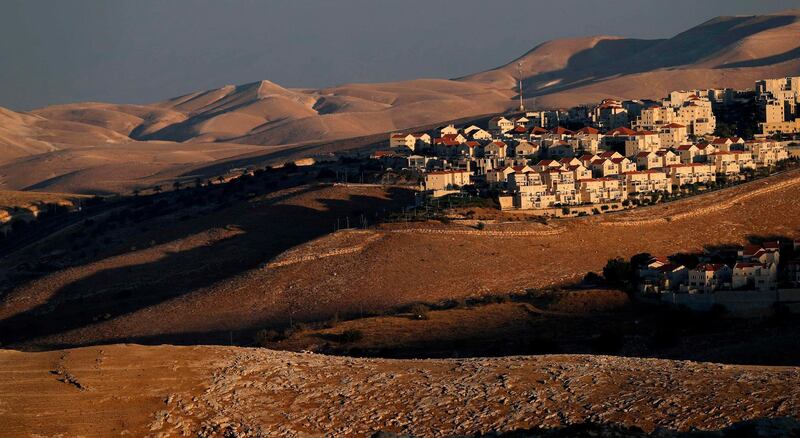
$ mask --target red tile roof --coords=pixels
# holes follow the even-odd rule
[[[444,170],[442,171],[432,171],[427,173],[427,174],[434,175],[455,174],[460,173],[470,173],[466,170]]]
[[[551,131],[552,134],[565,135],[570,135],[574,134],[574,132],[563,127],[559,126],[558,126]]]
[[[696,267],[695,270],[709,272],[715,272],[727,266],[725,264],[717,263],[716,264],[708,263],[706,264],[702,264]]]
[[[628,136],[635,135],[635,131],[629,128],[625,127],[618,127],[608,132],[607,135],[613,135],[611,136],[620,135],[626,135]]]

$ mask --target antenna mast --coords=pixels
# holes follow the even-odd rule
[[[518,82],[519,100],[519,111],[524,111],[523,97],[522,80],[522,65],[523,63],[521,61],[517,63]]]

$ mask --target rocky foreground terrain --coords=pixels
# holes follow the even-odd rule
[[[800,416],[800,368],[736,366],[677,361],[580,355],[437,360],[405,360],[363,359],[227,347],[195,347],[115,345],[38,353],[0,351],[0,422],[3,436],[306,436],[311,435],[368,436],[378,431],[426,436],[504,432],[540,427],[551,431],[589,422],[613,429],[634,426],[646,431],[677,432],[696,430],[719,430],[747,420],[773,421],[787,433],[797,424],[780,418]]]

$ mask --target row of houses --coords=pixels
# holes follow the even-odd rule
[[[393,134],[390,141],[393,145],[387,153],[403,156],[422,154],[449,159],[458,158],[489,158],[500,159],[515,158],[522,159],[551,158],[556,159],[584,154],[596,154],[605,150],[624,150],[624,155],[632,160],[646,157],[645,153],[663,154],[672,151],[678,155],[682,163],[717,161],[724,163],[735,161],[745,168],[773,165],[789,156],[786,146],[774,141],[763,139],[746,141],[739,137],[725,138],[708,137],[694,143],[687,142],[686,127],[672,124],[661,128],[662,132],[644,131],[635,131],[628,128],[617,128],[604,134],[594,128],[586,127],[573,131],[560,127],[549,130],[537,127],[529,129],[517,126],[521,134],[500,139],[487,131],[488,136],[481,135],[479,139],[469,139],[469,135],[476,132],[473,125],[461,132],[451,125],[447,126],[456,132],[443,133],[441,137],[431,138],[430,134]],[[751,158],[752,163],[742,161]]]
[[[387,167],[416,169],[425,174],[425,189],[437,196],[460,190],[464,185],[477,184],[506,191],[514,200],[504,203],[508,208],[534,209],[594,203],[620,202],[632,195],[660,192],[671,193],[674,189],[689,185],[714,183],[720,175],[728,179],[740,176],[744,171],[773,165],[789,157],[786,147],[776,142],[764,140],[745,141],[740,138],[716,138],[699,143],[682,145],[674,148],[641,151],[629,157],[614,151],[586,154],[585,145],[602,144],[605,140],[629,137],[629,128],[618,128],[604,135],[589,127],[574,132],[560,127],[550,130],[537,127],[530,129],[522,127],[525,120],[508,120],[527,131],[528,139],[535,135],[536,141],[512,139],[502,140],[491,137],[481,140],[467,140],[467,135],[477,132],[474,126],[461,130],[451,125],[440,128],[434,138],[427,134],[411,134],[403,138],[408,142],[415,141],[414,150],[433,152],[427,155],[409,154],[407,143],[402,150],[377,151],[372,157],[382,161]],[[567,156],[537,160],[543,143],[556,148],[564,142]],[[580,150],[585,153],[577,156],[571,154]],[[497,132],[497,126],[491,125],[492,132]]]
[[[531,112],[514,116],[496,116],[488,120],[486,126],[470,125],[463,127],[446,125],[426,133],[395,133],[390,135],[389,150],[376,152],[373,156],[387,168],[416,170],[424,175],[424,189],[435,195],[447,194],[470,185],[498,190],[512,201],[500,202],[507,208],[532,209],[599,203],[615,203],[637,195],[660,192],[668,194],[681,187],[716,183],[718,178],[743,179],[745,173],[761,167],[773,166],[790,157],[786,145],[780,142],[764,139],[747,141],[738,137],[715,137],[710,134],[716,126],[711,103],[725,101],[731,94],[721,90],[674,91],[660,102],[606,100],[581,114]],[[563,116],[571,118],[580,117],[610,126],[626,118],[631,127],[617,126],[603,132],[592,125],[573,130],[560,126],[544,127],[545,120],[559,119]]]
[[[704,260],[692,269],[663,257],[654,257],[637,271],[640,293],[672,293],[709,294],[721,291],[744,290],[765,292],[777,290],[780,283],[795,287],[800,287],[800,256],[781,263],[781,241],[773,241],[755,245],[749,245],[738,251],[736,261],[729,264]],[[793,254],[800,255],[800,239],[795,239],[791,246]]]

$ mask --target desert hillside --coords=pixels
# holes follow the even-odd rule
[[[0,350],[0,415],[6,435],[77,436],[148,435],[171,436],[300,436],[325,433],[343,436],[367,436],[379,431],[435,436],[521,431],[535,428],[564,429],[566,437],[577,431],[575,424],[595,423],[632,437],[658,429],[669,433],[737,427],[741,437],[757,433],[747,422],[761,419],[772,433],[797,433],[798,424],[786,418],[800,416],[800,374],[795,367],[754,367],[599,356],[549,356],[488,359],[399,361],[344,358],[243,348],[116,345],[39,353]]]
[[[603,36],[558,40],[543,43],[521,57],[505,65],[492,70],[464,77],[462,81],[483,83],[501,88],[512,88],[516,83],[518,63],[522,63],[523,88],[530,106],[559,107],[597,101],[605,97],[626,98],[659,98],[672,90],[702,87],[724,87],[741,88],[750,87],[757,77],[778,77],[795,74],[800,70],[800,45],[795,37],[800,31],[797,9],[777,14],[758,16],[717,17],[666,40],[644,40],[610,36]]]
[[[63,247],[70,264],[30,279],[24,276],[12,282],[0,305],[0,333],[4,333],[4,343],[29,348],[49,348],[125,341],[166,342],[224,342],[231,333],[266,327],[281,327],[298,321],[324,321],[338,315],[385,311],[415,302],[432,302],[553,287],[577,282],[589,271],[599,271],[609,258],[645,252],[664,255],[726,244],[743,244],[753,238],[776,236],[792,239],[800,228],[800,203],[794,195],[800,185],[800,173],[796,170],[762,180],[679,201],[623,212],[539,224],[504,215],[481,231],[467,225],[432,223],[385,224],[364,230],[332,232],[347,216],[356,227],[360,218],[408,205],[410,192],[399,188],[308,185],[257,196],[227,206],[174,200],[174,207],[161,207],[168,213],[144,221],[138,209],[125,214],[133,218],[99,223],[76,234],[68,232],[11,255],[16,262],[3,271],[11,280],[26,270],[24,262]],[[496,217],[496,212],[477,212],[477,216]]]
[[[506,111],[515,107],[516,62],[522,62],[526,102],[529,108],[549,108],[596,102],[604,98],[658,98],[675,89],[706,87],[750,87],[756,79],[800,74],[799,9],[780,13],[757,16],[718,17],[666,40],[647,40],[602,36],[555,40],[543,43],[519,58],[501,67],[453,80],[423,79],[390,83],[343,85],[317,89],[288,89],[266,80],[202,91],[146,105],[125,105],[88,102],[53,106],[23,113],[0,109],[0,189],[95,192],[117,192],[174,180],[209,166],[209,162],[241,156],[240,164],[249,160],[282,161],[288,157],[270,149],[279,146],[313,154],[313,146],[337,144],[333,149],[350,147],[344,140]],[[179,159],[159,160],[166,150]],[[157,143],[160,154],[154,155],[152,142]],[[209,158],[213,143],[220,145]],[[134,163],[149,163],[139,170]],[[257,146],[271,148],[258,151]]]

